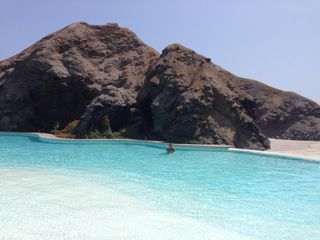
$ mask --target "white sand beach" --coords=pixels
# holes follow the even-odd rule
[[[310,141],[290,140],[274,139],[270,139],[271,143],[271,147],[270,151],[283,154],[287,154],[302,157],[308,157],[320,159],[320,141]]]

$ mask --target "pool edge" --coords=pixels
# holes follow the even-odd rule
[[[123,142],[138,143],[142,143],[158,145],[167,145],[168,143],[163,141],[149,140],[127,139],[78,139],[64,138],[60,138],[52,134],[47,133],[31,132],[4,132],[0,131],[0,135],[11,135],[24,136],[35,137],[44,142],[86,142],[90,143],[97,142]],[[186,148],[209,149],[225,149],[226,151],[243,153],[259,155],[267,156],[271,157],[290,158],[298,160],[302,160],[316,162],[320,163],[320,159],[313,157],[305,157],[298,155],[291,154],[281,153],[270,151],[265,151],[245,149],[236,148],[230,145],[202,144],[184,144],[174,143],[175,146]]]
[[[305,157],[298,155],[284,153],[280,153],[272,151],[262,151],[258,150],[242,149],[231,147],[227,149],[229,150],[227,151],[235,152],[251,154],[267,156],[272,157],[278,157],[288,159],[288,158],[292,159],[309,161],[316,162],[320,163],[320,159],[315,157]]]
[[[35,137],[42,141],[47,142],[77,142],[82,143],[89,142],[87,143],[102,142],[121,142],[142,143],[158,145],[166,145],[169,143],[168,142],[152,140],[127,139],[123,138],[119,139],[82,139],[64,138],[60,138],[52,134],[47,133],[29,132],[8,132],[0,131],[0,136],[3,135],[9,135],[24,136]],[[175,146],[182,147],[198,148],[209,149],[227,149],[234,146],[228,145],[204,144],[189,144],[173,143]]]

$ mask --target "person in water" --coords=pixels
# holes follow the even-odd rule
[[[167,153],[171,153],[175,152],[175,148],[174,150],[173,145],[172,143],[169,143],[167,150]]]

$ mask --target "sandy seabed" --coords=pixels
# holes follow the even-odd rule
[[[193,219],[154,209],[128,196],[104,187],[100,187],[93,184],[79,181],[44,170],[40,170],[21,168],[0,168],[0,240],[19,239],[25,240],[68,239],[106,239],[111,240],[115,239],[146,240],[160,239],[185,240],[189,239],[216,240],[247,239],[249,238],[217,229]]]

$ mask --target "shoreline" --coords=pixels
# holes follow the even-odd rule
[[[270,139],[271,143],[271,149],[267,151],[273,151],[278,153],[285,154],[293,155],[305,158],[306,157],[314,158],[318,160],[320,160],[320,141],[316,141],[294,140],[272,139]]]
[[[275,139],[270,138],[271,148],[265,151],[257,150],[244,149],[236,148],[230,145],[204,144],[184,144],[174,143],[175,146],[182,147],[203,148],[207,148],[211,149],[218,148],[218,149],[225,148],[230,151],[247,153],[256,154],[279,157],[301,159],[301,160],[320,161],[320,141],[293,140]],[[42,141],[46,142],[47,141],[82,142],[123,142],[142,143],[146,143],[160,145],[167,145],[168,143],[163,141],[149,140],[127,139],[82,139],[60,138],[52,134],[47,133],[31,132],[0,132],[0,134],[32,136],[38,137]]]

